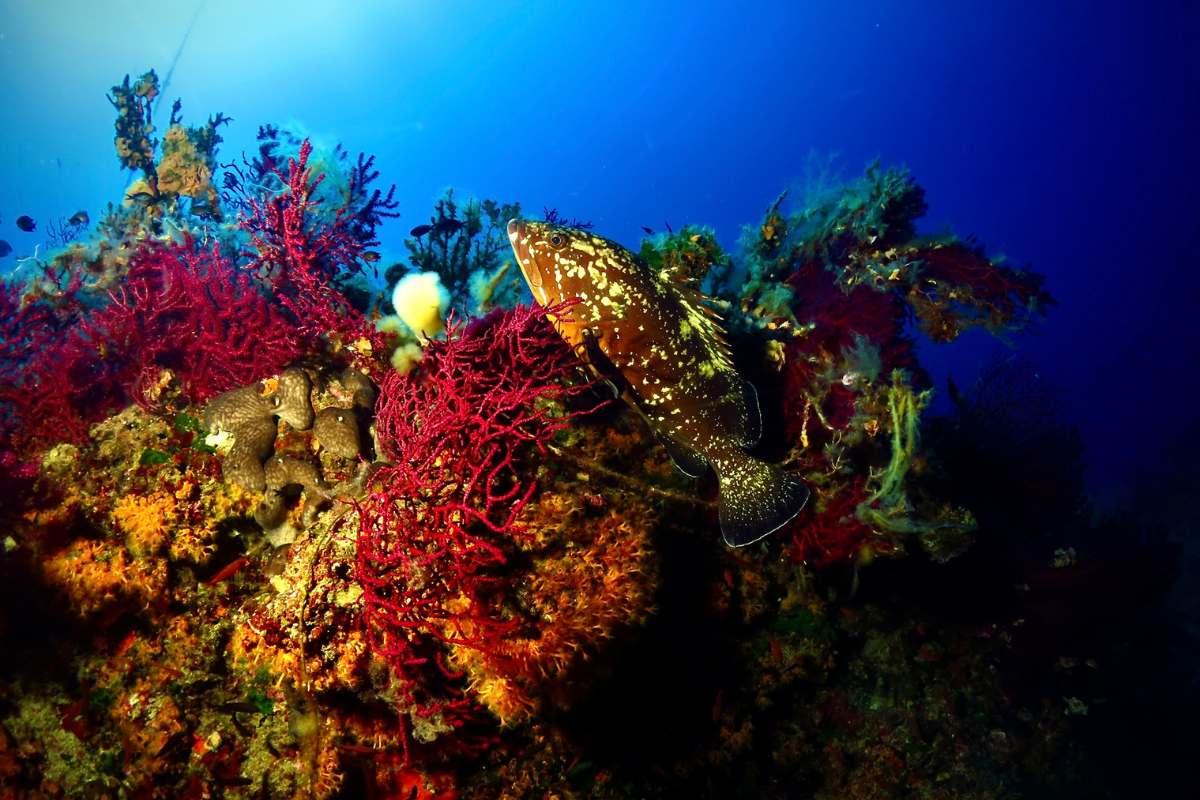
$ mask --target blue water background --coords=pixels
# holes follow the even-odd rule
[[[870,158],[909,165],[929,196],[926,232],[952,228],[1045,273],[1059,305],[1037,332],[1011,341],[1063,395],[1066,416],[1081,425],[1089,448],[1090,486],[1100,505],[1125,502],[1139,486],[1196,489],[1197,395],[1200,223],[1200,14],[1195,3],[941,3],[329,2],[41,2],[6,0],[0,6],[0,235],[17,249],[0,264],[4,271],[42,239],[13,225],[20,213],[45,221],[88,208],[93,218],[127,183],[111,148],[113,112],[103,92],[126,73],[155,67],[163,79],[194,20],[160,106],[160,132],[173,98],[182,97],[185,121],[195,124],[219,110],[233,117],[220,152],[225,161],[252,148],[259,123],[299,121],[318,140],[376,154],[386,182],[396,182],[403,217],[383,229],[385,258],[403,256],[402,240],[445,187],[592,220],[598,232],[636,247],[643,225],[710,223],[729,248],[782,188],[802,188],[813,163],[831,163],[852,178]],[[923,344],[921,357],[943,387],[947,375],[968,386],[984,362],[1008,348],[977,332],[946,348]]]

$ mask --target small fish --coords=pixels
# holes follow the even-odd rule
[[[451,218],[443,218],[434,225],[434,230],[447,235],[451,235],[462,229],[466,225],[463,221]]]
[[[647,226],[641,226],[642,230],[648,235],[653,235],[654,232],[653,229]]]
[[[465,226],[465,222],[451,218],[443,218],[432,224],[424,224],[414,227],[410,232],[411,236],[419,238],[431,232],[435,232],[441,234],[452,235],[461,229]]]
[[[86,225],[90,223],[90,218],[86,210],[80,210],[73,215],[68,219],[68,223],[73,226]]]
[[[507,230],[516,258],[536,300],[546,308],[575,298],[579,301],[567,312],[549,316],[556,329],[602,378],[616,381],[666,446],[677,466],[688,475],[699,476],[711,466],[719,482],[719,515],[723,537],[729,546],[740,547],[760,540],[793,519],[808,500],[809,489],[783,469],[747,454],[762,434],[756,392],[737,373],[717,318],[699,291],[666,270],[655,271],[626,248],[585,231],[540,222],[511,220]]]
[[[21,231],[28,232],[32,232],[37,228],[36,223],[30,216],[22,215],[15,220],[16,225]]]
[[[8,242],[4,240],[0,240],[0,259],[8,255],[12,252],[12,247]]]

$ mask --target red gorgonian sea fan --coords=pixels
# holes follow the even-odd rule
[[[325,209],[316,193],[326,175],[313,175],[308,163],[313,147],[308,139],[301,144],[297,157],[289,159],[287,174],[271,164],[270,168],[285,187],[278,193],[267,198],[248,197],[245,202],[250,212],[241,216],[239,224],[250,236],[252,247],[246,253],[252,260],[250,267],[259,275],[294,318],[298,327],[307,334],[339,337],[343,343],[361,342],[367,355],[386,351],[388,335],[380,332],[361,310],[355,308],[339,288],[341,280],[363,271],[366,262],[377,259],[375,229],[383,217],[395,216],[392,194],[368,193],[367,186],[379,174],[371,170],[373,159],[361,160],[353,172],[345,200],[337,209]],[[381,376],[378,360],[365,358],[355,365],[377,378]]]
[[[448,724],[460,724],[471,703],[454,690],[446,693],[443,678],[451,676],[439,645],[448,642],[489,650],[516,624],[502,615],[499,601],[506,587],[501,571],[513,549],[514,540],[525,533],[515,521],[535,490],[536,457],[577,413],[552,407],[587,388],[564,382],[577,371],[578,360],[548,322],[542,308],[519,307],[510,311],[498,311],[467,324],[451,323],[445,340],[428,342],[422,363],[409,375],[390,374],[381,384],[376,416],[381,452],[391,463],[377,470],[366,498],[359,504],[356,580],[364,591],[364,621],[373,650],[390,665],[398,698],[410,715],[437,715]],[[435,693],[431,683],[443,684]]]
[[[171,370],[186,400],[194,403],[276,372],[310,348],[311,342],[251,277],[214,249],[202,250],[189,238],[178,244],[144,243],[132,259],[128,273],[100,307],[88,308],[73,297],[61,301],[64,308],[54,309],[40,299],[21,306],[13,289],[6,290],[4,303],[24,328],[11,340],[14,359],[4,367],[0,395],[4,430],[16,447],[83,440],[88,425],[132,402],[149,406],[164,371]]]
[[[163,369],[172,369],[186,398],[194,403],[277,372],[308,350],[312,343],[245,271],[237,268],[214,247],[210,250],[198,249],[190,239],[181,244],[144,246],[133,259],[126,279],[111,295],[111,303],[88,319],[82,331],[93,340],[106,343],[109,357],[123,366],[133,381],[132,400],[146,404],[148,391]]]

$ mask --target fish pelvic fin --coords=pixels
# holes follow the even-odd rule
[[[763,539],[783,526],[800,512],[809,498],[810,491],[802,481],[775,465],[750,456],[739,449],[731,448],[709,459],[716,472],[719,483],[719,518],[723,538],[730,547],[742,547]]]

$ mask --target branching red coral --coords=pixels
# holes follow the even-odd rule
[[[370,249],[378,243],[373,232],[379,216],[390,214],[391,194],[381,198],[379,191],[366,197],[366,186],[377,174],[370,171],[372,161],[360,162],[345,203],[331,213],[321,207],[323,201],[314,195],[326,176],[314,176],[308,162],[313,148],[307,139],[301,145],[297,158],[289,159],[287,175],[272,165],[271,169],[284,185],[283,191],[266,199],[248,197],[249,214],[242,215],[240,225],[250,236],[253,249],[247,252],[255,269],[295,319],[297,325],[308,335],[339,335],[344,343],[364,341],[372,353],[386,350],[386,337],[358,310],[354,308],[338,288],[339,280],[363,271],[363,264],[379,255]],[[366,363],[357,365],[378,377],[378,371]]]
[[[908,299],[920,319],[922,328],[935,341],[950,341],[971,324],[981,324],[994,332],[1022,327],[1053,302],[1043,287],[1043,277],[1037,273],[1020,271],[1002,266],[987,258],[981,249],[968,242],[950,241],[919,250],[921,279],[910,290]]]
[[[806,563],[817,567],[846,562],[860,553],[868,541],[881,551],[891,551],[891,546],[886,540],[874,535],[870,527],[857,518],[856,509],[866,498],[863,481],[857,480],[847,486],[824,493],[822,502],[807,509],[787,527],[785,532],[791,536],[790,557],[798,563]]]
[[[88,311],[78,300],[60,312],[42,300],[20,307],[12,290],[5,292],[3,304],[16,307],[14,318],[22,334],[4,338],[14,360],[6,361],[0,393],[6,425],[22,445],[84,438],[88,424],[129,403],[152,404],[165,370],[170,370],[187,400],[197,402],[278,371],[307,350],[312,343],[275,302],[216,249],[202,251],[189,239],[180,244],[146,243],[133,257],[126,280],[108,296],[106,304]],[[62,323],[73,315],[78,317],[69,328]]]
[[[446,341],[429,342],[420,367],[407,375],[391,374],[381,383],[376,422],[382,453],[392,462],[377,472],[367,497],[361,502],[356,579],[365,592],[364,621],[374,650],[389,663],[404,705],[416,705],[438,642],[488,649],[496,646],[516,623],[498,611],[492,597],[505,585],[495,572],[507,562],[515,538],[524,535],[516,520],[535,490],[534,465],[527,457],[530,452],[544,452],[552,437],[569,422],[574,413],[552,412],[551,405],[581,390],[562,383],[578,367],[576,358],[537,308],[520,307],[514,311],[496,312],[469,324],[451,323]],[[438,702],[437,713],[455,715],[467,708],[465,701]]]
[[[848,379],[850,386],[841,382],[845,374],[823,374],[843,363],[843,354],[859,346],[861,339],[878,350],[880,372],[886,374],[894,369],[911,366],[914,360],[912,341],[905,335],[906,308],[897,295],[878,292],[863,284],[847,290],[836,279],[835,274],[813,261],[791,274],[787,281],[796,294],[795,313],[800,323],[812,325],[805,334],[790,341],[786,346],[784,382],[785,424],[790,440],[799,441],[807,424],[815,421],[811,403],[819,403],[824,421],[832,428],[845,429],[854,413],[857,386],[852,375]]]
[[[848,288],[837,280],[835,273],[816,262],[809,262],[798,269],[786,280],[795,293],[794,313],[801,323],[813,323],[813,330],[802,339],[807,350],[821,349],[832,354],[838,354],[855,344],[855,335],[864,337],[881,350],[883,369],[887,370],[908,365],[912,358],[912,343],[905,335],[907,312],[899,297],[893,294],[878,292],[863,284]]]
[[[306,351],[309,344],[287,315],[257,287],[251,276],[233,265],[216,250],[198,250],[190,241],[180,245],[148,245],[134,258],[126,281],[111,296],[111,303],[84,323],[82,334],[107,346],[111,358],[125,362],[133,380],[133,400],[145,404],[149,399],[145,391],[154,385],[163,369],[173,370],[187,399],[199,403],[217,394],[277,372]]]

